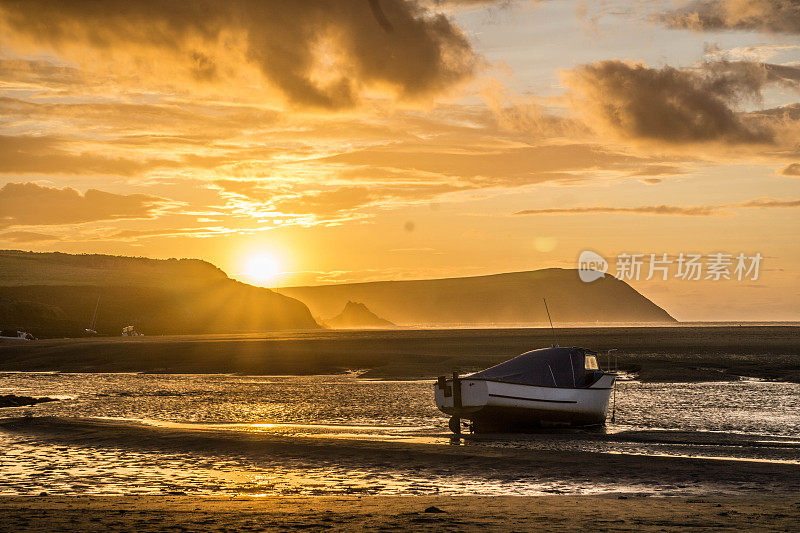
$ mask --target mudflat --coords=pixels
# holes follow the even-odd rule
[[[487,367],[529,350],[551,345],[554,341],[550,328],[519,328],[515,329],[378,330],[362,331],[319,330],[257,334],[138,337],[133,338],[107,337],[79,339],[59,339],[0,343],[0,371],[131,372],[175,373],[232,373],[270,375],[287,374],[320,374],[362,369],[367,377],[392,378],[430,377],[456,370],[467,372]],[[614,360],[605,356],[607,350],[616,349],[619,368],[636,374],[641,381],[659,382],[737,380],[741,377],[800,382],[800,326],[768,326],[698,326],[558,328],[555,339],[561,346],[580,346],[599,351],[601,365]]]

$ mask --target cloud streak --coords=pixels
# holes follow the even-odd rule
[[[593,214],[630,214],[653,215],[682,216],[714,216],[729,210],[753,208],[767,209],[772,208],[793,208],[800,207],[800,199],[785,200],[770,198],[762,198],[744,202],[710,206],[681,206],[663,205],[628,207],[596,206],[565,208],[528,209],[516,212],[515,215],[570,215]]]
[[[691,206],[687,207],[663,205],[656,205],[654,206],[626,207],[598,206],[567,208],[555,208],[533,209],[519,211],[513,214],[518,215],[579,214],[635,214],[658,215],[705,216],[713,215],[720,210],[715,206]]]
[[[14,136],[0,135],[0,173],[27,174],[31,173],[50,174],[101,174],[123,176],[132,176],[154,168],[183,166],[179,161],[160,158],[148,160],[137,159],[130,157],[115,157],[98,154],[84,145],[49,136]]]
[[[27,231],[12,231],[0,234],[0,241],[19,243],[35,243],[61,240],[60,236]]]

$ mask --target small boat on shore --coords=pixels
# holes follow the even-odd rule
[[[521,431],[538,427],[559,426],[588,426],[605,424],[607,408],[617,375],[599,370],[596,353],[583,348],[554,346],[549,348],[530,351],[488,369],[463,377],[454,372],[452,378],[440,375],[435,386],[435,401],[438,409],[451,416],[450,429],[460,435],[461,419],[471,420],[473,432]]]
[[[0,331],[0,339],[20,340],[23,341],[36,340],[36,337],[27,332],[20,330],[13,329],[11,330],[4,330]]]

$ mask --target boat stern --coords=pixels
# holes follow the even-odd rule
[[[440,376],[434,386],[435,402],[438,409],[449,415],[465,418],[470,414],[478,411],[487,405],[488,399],[488,390],[486,381],[464,379],[456,377],[450,378]]]

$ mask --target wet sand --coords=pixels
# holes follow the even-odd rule
[[[695,437],[690,433],[660,437],[661,432],[635,432],[632,436],[566,433],[540,436],[544,439],[587,439],[587,451],[550,447],[531,448],[510,446],[482,446],[479,441],[461,440],[452,445],[423,442],[344,438],[283,436],[255,431],[227,430],[216,427],[159,426],[127,421],[35,417],[2,420],[0,429],[63,446],[90,446],[162,453],[193,452],[206,457],[229,457],[234,454],[250,464],[291,462],[315,469],[334,467],[355,471],[366,468],[393,471],[412,476],[441,478],[486,479],[501,483],[524,481],[558,480],[562,486],[600,486],[604,492],[648,493],[664,495],[709,494],[723,495],[800,494],[800,463],[793,462],[592,452],[606,439],[624,439],[657,442],[682,439],[697,450],[723,443],[745,445],[742,436],[705,434]]]
[[[476,496],[448,497],[316,497],[210,498],[179,496],[154,497],[0,497],[0,531],[197,531],[388,530],[469,531],[478,529],[493,531],[683,531],[702,527],[722,531],[752,530],[767,531],[790,531],[800,529],[800,498],[761,495],[744,497],[673,498],[597,496],[482,497]],[[424,512],[433,506],[445,512]]]
[[[129,421],[47,417],[0,419],[0,431],[43,453],[45,467],[33,476],[7,476],[6,492],[51,495],[31,496],[0,496],[0,531],[327,530],[465,530],[520,531],[543,530],[653,531],[697,529],[787,531],[800,529],[800,445],[795,439],[737,433],[680,431],[552,432],[522,438],[494,436],[491,445],[475,437],[450,442],[444,433],[435,439],[388,439],[289,435],[187,424],[147,424]],[[0,345],[0,370],[181,373],[310,374],[361,370],[366,376],[390,378],[429,377],[455,370],[464,372],[489,366],[530,348],[551,344],[548,329],[345,332],[328,331],[251,335],[70,339]],[[642,381],[711,381],[750,377],[800,382],[800,327],[743,327],[590,328],[559,331],[560,343],[603,349],[619,347],[619,368],[636,373]],[[320,496],[283,496],[318,492],[265,491],[268,495],[244,489],[224,495],[202,496],[193,479],[205,479],[222,463],[246,470],[279,472],[287,464],[309,485],[319,481],[321,472],[335,471]],[[159,457],[181,454],[185,486],[166,466],[165,481],[151,487],[125,487],[109,496],[92,495],[110,469],[141,468],[136,457]],[[67,469],[58,472],[64,483],[47,485],[42,474],[52,453],[72,454],[91,471],[90,450],[106,450],[131,459],[123,464],[110,461],[79,478]],[[388,479],[426,479],[421,491],[406,484],[391,492],[360,492],[357,484],[342,483],[342,476],[390,472]],[[507,496],[512,486],[536,487],[519,494],[558,494],[551,496]],[[478,496],[489,485],[502,487],[502,496]],[[444,490],[444,482],[471,488],[456,492]],[[444,513],[424,513],[429,506],[439,507]],[[140,495],[143,489],[153,489],[157,495]]]
[[[233,373],[258,375],[321,374],[363,369],[365,377],[388,378],[429,378],[456,370],[467,372],[485,368],[528,350],[552,345],[552,331],[541,328],[516,329],[337,331],[317,331],[237,335],[217,335],[117,338],[56,339],[27,342],[0,343],[0,371],[131,372],[173,373]],[[636,374],[640,380],[663,382],[737,380],[741,377],[800,382],[800,326],[676,326],[659,327],[558,328],[557,337],[561,346],[582,346],[600,351],[617,348],[619,368]],[[604,367],[608,361],[603,353],[599,360]]]

